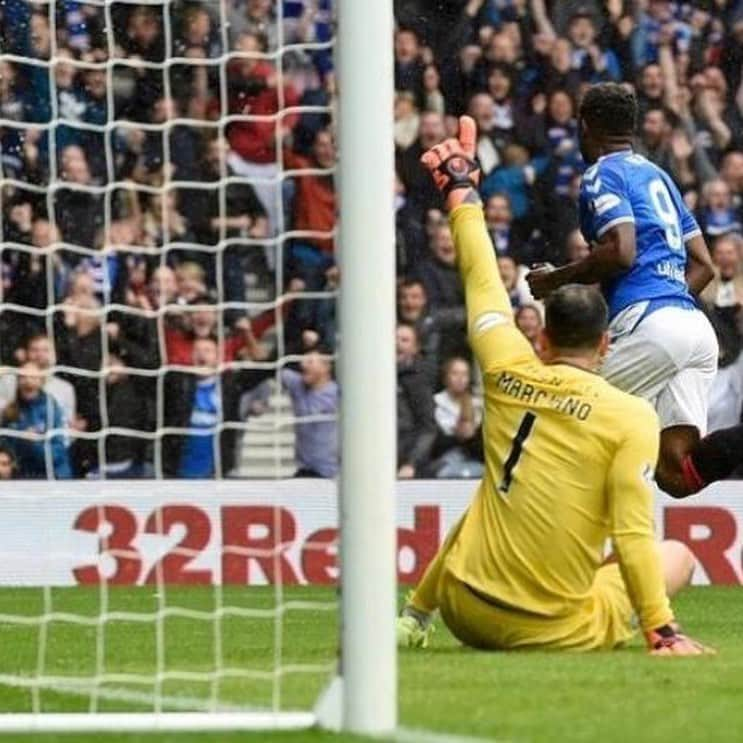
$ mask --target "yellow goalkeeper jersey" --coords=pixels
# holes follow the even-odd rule
[[[653,531],[653,473],[659,447],[659,426],[655,412],[648,403],[612,387],[598,375],[564,364],[546,365],[539,360],[528,341],[515,326],[509,298],[500,278],[480,206],[464,205],[453,210],[450,219],[466,296],[469,338],[484,378],[485,410],[484,427],[485,473],[446,562],[455,577],[495,602],[539,615],[558,617],[568,615],[585,600],[603,558],[607,538],[611,538],[633,606],[644,629],[658,627],[672,620]]]

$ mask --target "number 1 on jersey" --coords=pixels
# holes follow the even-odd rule
[[[521,456],[523,451],[523,445],[530,434],[536,420],[536,415],[528,410],[524,415],[514,438],[510,452],[504,465],[503,478],[497,489],[502,493],[507,493],[510,487],[512,480],[513,471]]]

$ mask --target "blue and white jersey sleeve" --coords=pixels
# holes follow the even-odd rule
[[[631,204],[627,187],[622,173],[609,167],[594,166],[584,173],[581,188],[581,221],[584,235],[589,241],[600,239],[610,228],[623,223],[635,223],[635,218]]]

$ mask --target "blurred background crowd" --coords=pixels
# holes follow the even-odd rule
[[[110,2],[104,6],[69,0],[49,4],[4,0],[0,4],[0,291],[0,477],[207,477],[294,474],[332,478],[338,468],[335,295],[342,282],[342,250],[335,233],[336,214],[334,117],[336,86],[332,47],[335,26],[333,0],[175,0],[166,6]],[[721,366],[710,405],[711,428],[739,421],[743,396],[740,308],[743,301],[743,0],[684,3],[665,0],[395,0],[395,78],[396,214],[398,293],[398,437],[399,477],[478,477],[481,471],[479,379],[466,343],[463,298],[452,241],[439,194],[418,161],[421,153],[455,131],[458,115],[468,112],[476,119],[486,221],[520,328],[538,349],[543,310],[530,296],[524,277],[534,262],[576,260],[590,249],[577,228],[576,202],[583,165],[577,143],[576,107],[586,86],[610,79],[633,87],[640,103],[636,148],[671,174],[705,231],[718,274],[703,296],[721,340]]]

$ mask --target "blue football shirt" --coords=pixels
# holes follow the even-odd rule
[[[579,203],[580,226],[584,236],[590,243],[599,240],[613,226],[623,223],[634,223],[636,234],[636,258],[631,268],[602,285],[612,319],[627,306],[649,300],[651,311],[667,304],[695,306],[685,279],[687,260],[686,241],[702,232],[672,180],[665,172],[642,156],[630,150],[624,150],[602,157],[583,174]]]

